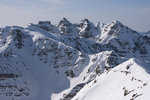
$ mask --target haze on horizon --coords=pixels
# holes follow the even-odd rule
[[[117,20],[137,31],[141,32],[145,32],[150,30],[150,0],[0,0],[0,27],[11,25],[25,26],[30,23],[36,23],[40,20],[48,20],[52,22],[53,24],[57,24],[63,17],[65,17],[70,21],[74,23],[79,22],[83,19],[86,18],[93,22],[97,22],[110,23],[114,20]]]

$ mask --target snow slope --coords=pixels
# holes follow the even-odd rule
[[[100,100],[98,99],[107,100],[149,100],[150,96],[149,98],[150,84],[150,73],[149,75],[150,70],[149,66],[150,62],[147,64],[144,63],[134,59],[131,59],[117,66],[113,69],[110,71],[105,73],[98,77],[83,88],[72,100]]]

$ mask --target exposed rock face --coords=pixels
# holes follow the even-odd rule
[[[78,95],[83,91],[84,91],[86,87],[91,86],[91,84],[97,84],[98,81],[96,79],[102,75],[108,74],[113,69],[118,65],[132,58],[136,59],[147,64],[150,60],[150,40],[149,36],[143,35],[140,34],[117,21],[112,22],[111,24],[105,25],[100,23],[94,24],[87,19],[82,20],[80,24],[73,24],[64,17],[57,26],[52,25],[50,21],[41,21],[37,24],[31,24],[25,28],[14,26],[5,27],[0,29],[0,98],[4,100],[60,100],[70,100],[75,98],[79,99]],[[126,67],[126,70],[121,70],[120,73],[127,76],[131,74],[130,67]],[[127,97],[129,90],[125,88],[123,92],[124,92]],[[133,93],[133,97],[135,100],[135,96]]]

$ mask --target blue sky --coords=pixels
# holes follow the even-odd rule
[[[150,30],[150,0],[0,0],[0,27],[3,27],[7,25],[17,25],[24,26],[28,24],[29,23],[36,23],[40,20],[49,20],[54,24],[58,23],[61,18],[65,17],[72,22],[80,22],[81,19],[87,18],[92,21],[95,22],[111,23],[113,20],[117,20],[130,27],[136,30],[141,32]]]

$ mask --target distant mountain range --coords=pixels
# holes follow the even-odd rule
[[[95,24],[87,19],[82,20],[81,23],[72,23],[65,18],[64,18],[56,25],[52,25],[50,21],[41,21],[37,24],[30,24],[25,27],[13,26],[7,26],[4,28],[0,28],[0,100],[101,100],[150,100],[149,91],[150,93],[150,32],[145,33],[141,34],[124,25],[118,21],[114,21],[110,24],[98,23]]]

